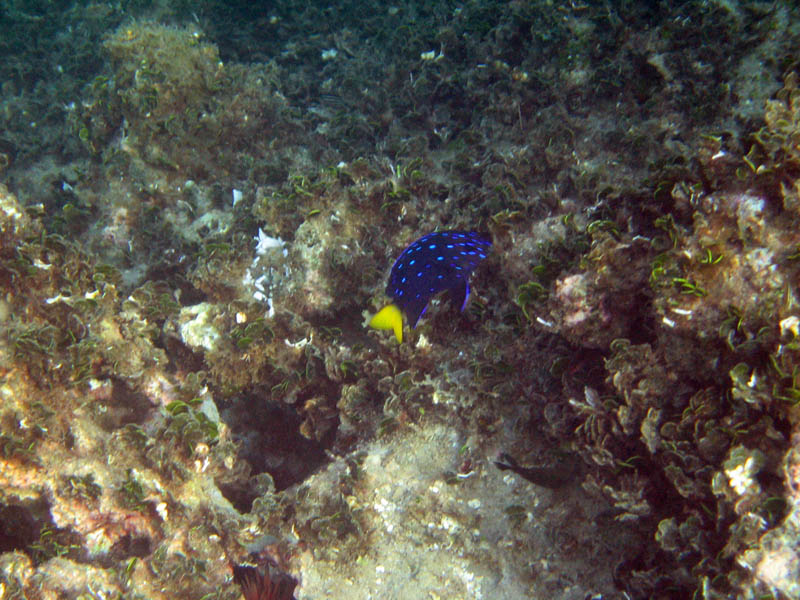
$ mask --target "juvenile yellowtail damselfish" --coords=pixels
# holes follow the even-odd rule
[[[474,268],[488,255],[492,242],[488,234],[471,231],[443,231],[430,233],[419,238],[404,250],[393,265],[385,293],[394,301],[379,311],[367,324],[375,329],[392,329],[399,344],[403,341],[402,315],[404,312],[411,327],[415,328],[420,318],[424,313],[431,298],[442,291],[448,290],[454,302],[463,310],[469,297],[469,277]]]

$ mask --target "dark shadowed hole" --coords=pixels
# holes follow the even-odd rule
[[[132,391],[123,381],[114,380],[111,394],[104,404],[105,410],[97,416],[97,421],[101,427],[108,431],[113,431],[131,423],[141,424],[146,420],[153,410],[152,403],[144,394]]]
[[[251,477],[265,472],[273,478],[277,492],[305,479],[327,461],[324,444],[303,437],[299,431],[301,420],[293,407],[251,396],[238,399],[235,403],[221,411],[222,420],[230,426],[234,439],[240,444],[239,459],[245,460],[250,465]],[[259,493],[255,488],[252,477],[249,482],[219,483],[220,491],[241,512],[250,512],[253,502]]]
[[[24,551],[38,539],[40,534],[40,527],[30,510],[22,506],[12,504],[0,506],[0,553],[15,551]]]
[[[68,528],[56,528],[50,517],[50,506],[46,501],[40,499],[30,503],[10,504],[0,505],[0,553],[15,551],[26,553],[32,560],[35,565],[41,564],[54,557],[65,557],[79,562],[86,561],[83,539],[76,531]]]
[[[194,352],[177,337],[174,335],[162,335],[157,344],[165,350],[169,361],[169,367],[172,372],[179,370],[187,373],[196,372],[202,370],[205,366],[204,358],[202,352]]]
[[[108,554],[102,560],[103,566],[110,567],[117,564],[120,561],[129,559],[133,557],[144,558],[150,555],[152,551],[152,541],[149,536],[132,536],[129,534],[122,537],[114,543]]]

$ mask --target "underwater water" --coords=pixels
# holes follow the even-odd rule
[[[750,0],[262,3],[0,1],[0,599],[463,600],[705,598],[800,598],[800,302],[800,9],[793,3]]]

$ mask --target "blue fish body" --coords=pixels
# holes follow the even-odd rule
[[[453,300],[463,310],[469,296],[469,277],[473,269],[488,255],[492,242],[488,234],[471,231],[439,231],[422,236],[405,249],[393,265],[385,292],[405,314],[413,329],[426,309],[431,298],[442,291],[449,290]]]

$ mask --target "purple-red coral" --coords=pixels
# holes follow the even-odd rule
[[[242,589],[245,600],[295,600],[293,593],[298,581],[284,573],[276,571],[272,574],[268,568],[263,575],[256,567],[245,565],[232,565],[234,581],[239,584]]]

